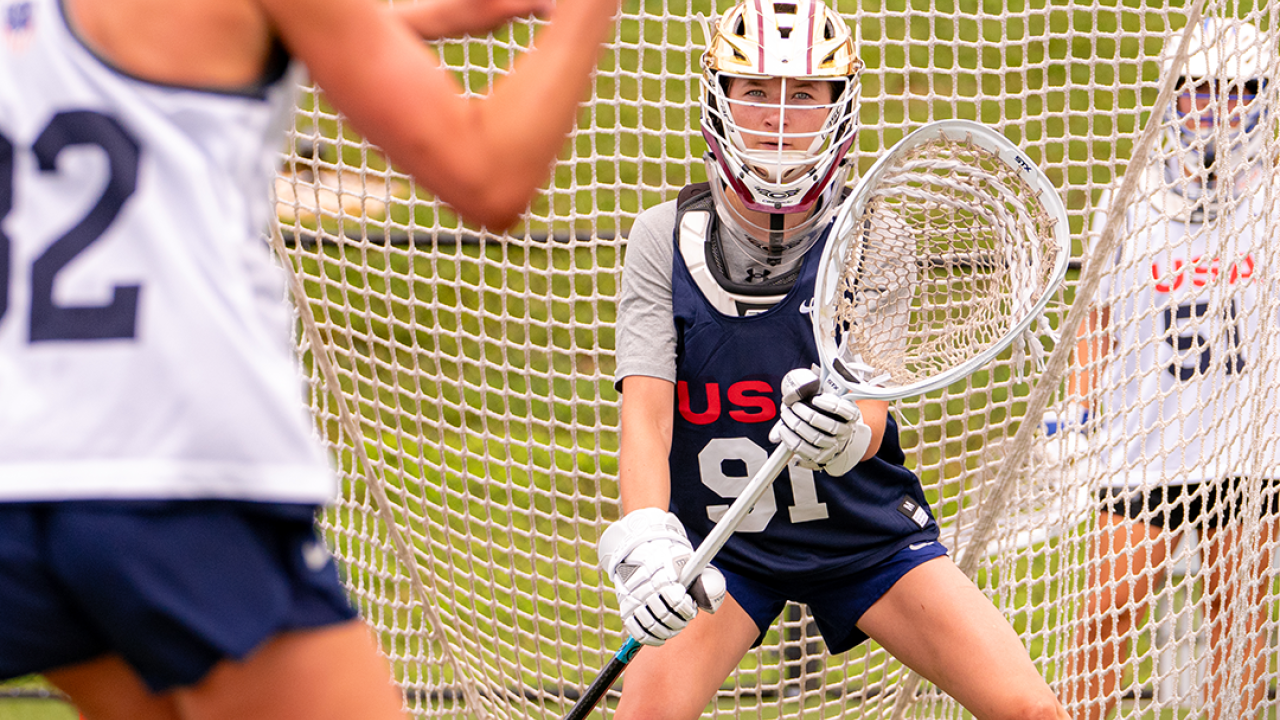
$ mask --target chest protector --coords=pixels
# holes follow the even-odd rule
[[[818,356],[810,320],[814,285],[825,236],[808,253],[789,292],[752,314],[741,316],[723,298],[732,294],[707,284],[714,281],[706,267],[707,233],[698,238],[695,228],[711,226],[697,194],[687,201],[683,193],[677,212],[672,283],[673,317],[677,335],[677,393],[670,467],[672,482],[671,510],[678,515],[696,542],[705,536],[775,448],[767,437],[779,414],[781,377],[792,369],[816,365]],[[937,539],[938,531],[916,476],[905,466],[895,421],[890,416],[884,440],[876,456],[860,464],[844,477],[834,477],[793,464],[785,469],[717,556],[716,564],[737,573],[767,581],[813,577],[816,572],[825,580],[866,568],[911,543]]]

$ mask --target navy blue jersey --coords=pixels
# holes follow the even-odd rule
[[[726,316],[713,308],[697,287],[679,251],[674,254],[671,302],[677,335],[677,396],[671,455],[671,511],[681,519],[695,543],[705,536],[775,447],[767,437],[778,416],[781,377],[791,370],[819,362],[810,320],[814,283],[825,237],[809,251],[797,281],[785,299],[765,312],[745,317]],[[845,476],[835,477],[793,465],[787,467],[715,558],[715,564],[749,577],[793,582],[801,579],[829,581],[876,564],[907,545],[938,539],[938,532],[917,477],[905,466],[895,421],[890,416],[883,442],[875,457],[861,463]]]

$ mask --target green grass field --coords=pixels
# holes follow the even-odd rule
[[[27,677],[0,683],[0,720],[76,720],[78,713],[50,686],[38,677]]]

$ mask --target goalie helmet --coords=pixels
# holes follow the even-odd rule
[[[1167,158],[1164,169],[1164,184],[1176,198],[1165,198],[1187,212],[1177,214],[1202,221],[1206,213],[1212,216],[1218,204],[1238,196],[1262,178],[1260,162],[1269,131],[1268,114],[1261,97],[1275,53],[1271,41],[1252,24],[1240,20],[1209,17],[1192,29],[1186,64],[1175,67],[1176,39],[1166,44],[1161,70],[1179,76],[1179,92],[1165,112],[1164,123]]]
[[[756,229],[745,234],[756,239],[757,247],[764,236],[773,254],[812,240],[807,230],[824,228],[848,176],[847,154],[857,134],[858,77],[863,65],[856,55],[851,30],[843,18],[818,0],[745,0],[726,11],[707,33],[709,41],[702,59],[702,88],[701,131],[708,145],[706,160],[722,221],[726,219],[726,192],[732,192],[746,209],[772,216],[812,213],[803,223],[788,222],[781,234],[782,218],[770,217],[772,227],[762,227],[738,213],[731,219]],[[745,130],[734,114],[750,107],[775,111],[784,119],[788,111],[786,83],[818,81],[833,84],[832,99],[815,100],[804,110],[825,109],[827,115],[818,132],[794,132],[783,122],[763,133],[755,129]],[[729,89],[733,79],[780,79],[783,88],[776,106],[730,99]]]

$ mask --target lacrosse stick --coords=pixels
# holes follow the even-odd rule
[[[821,363],[821,389],[860,399],[895,400],[926,393],[959,381],[1013,346],[1016,353],[1044,351],[1035,336],[1042,311],[1065,277],[1071,248],[1064,205],[1046,176],[1009,140],[980,124],[950,119],[929,124],[905,137],[873,165],[838,211],[822,256],[815,288],[814,333]],[[786,465],[794,453],[783,445],[775,450],[682,569],[679,581],[689,588]],[[585,719],[642,645],[630,637],[566,716],[566,720]],[[819,387],[794,388],[801,396],[814,394]]]

